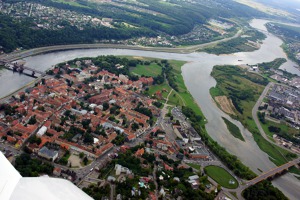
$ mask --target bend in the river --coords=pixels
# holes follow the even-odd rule
[[[186,54],[148,51],[141,50],[110,49],[95,49],[71,50],[60,52],[54,52],[25,58],[27,65],[40,70],[46,70],[55,64],[79,57],[92,57],[100,55],[123,55],[140,56],[166,59],[183,60],[189,62],[183,66],[182,71],[186,86],[196,101],[199,105],[208,121],[206,128],[211,137],[223,146],[231,153],[237,156],[244,164],[248,166],[257,173],[261,173],[258,169],[265,171],[275,167],[275,166],[269,159],[268,155],[260,150],[249,131],[243,127],[241,123],[232,119],[224,113],[216,106],[209,93],[209,89],[216,84],[215,80],[210,76],[213,66],[218,65],[231,64],[235,65],[240,64],[253,64],[272,61],[276,58],[287,58],[280,46],[283,41],[269,33],[258,51],[250,52],[244,52],[228,55],[222,55],[218,56],[201,52]],[[31,78],[4,70],[3,69],[0,73],[1,80],[0,91],[2,96],[11,92],[23,86],[32,80]],[[296,178],[288,173],[272,182],[287,195],[291,199],[297,199],[300,195],[299,187],[300,183]],[[225,125],[222,116],[228,119],[239,127],[246,141],[243,142],[235,138],[230,134]],[[298,70],[293,67],[296,64],[289,60],[281,67],[290,72],[300,74]],[[258,29],[265,30],[264,24],[268,21],[255,19],[251,22],[251,26]]]

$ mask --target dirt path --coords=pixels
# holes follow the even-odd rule
[[[219,104],[222,110],[226,113],[231,115],[235,115],[234,108],[234,107],[230,99],[225,96],[217,96],[216,98],[215,96],[215,101]]]

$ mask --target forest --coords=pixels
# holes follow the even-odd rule
[[[133,35],[137,37],[142,36],[153,36],[158,35],[152,31],[145,28],[133,29],[135,28],[127,28],[123,27],[121,31],[117,29],[113,29],[105,27],[96,28],[88,27],[84,30],[80,30],[76,27],[72,26],[67,22],[63,25],[66,28],[58,30],[36,29],[29,28],[35,25],[31,19],[19,22],[8,16],[0,14],[0,44],[5,52],[10,52],[20,47],[27,49],[45,46],[71,44],[89,43],[93,43],[97,40],[110,39],[114,39],[118,40],[131,38]]]

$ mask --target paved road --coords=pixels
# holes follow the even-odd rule
[[[157,167],[154,163],[153,177],[154,182],[155,186],[155,196],[156,200],[158,200],[158,186],[156,174],[157,171]]]
[[[110,200],[114,200],[115,188],[115,184],[110,183],[111,192],[110,195]]]
[[[259,130],[259,131],[264,138],[269,142],[281,148],[283,148],[292,153],[295,153],[299,155],[299,154],[295,152],[290,149],[284,147],[269,139],[269,138],[264,131],[259,120],[257,115],[258,109],[261,104],[263,101],[263,100],[267,94],[270,88],[274,86],[274,83],[272,82],[270,82],[265,88],[261,95],[260,96],[252,110],[252,116]]]

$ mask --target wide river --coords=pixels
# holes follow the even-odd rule
[[[218,65],[231,64],[235,65],[240,64],[253,64],[272,61],[276,58],[287,58],[280,46],[283,42],[278,38],[271,34],[267,34],[267,38],[263,42],[260,49],[253,52],[241,52],[229,55],[222,55],[218,56],[201,52],[201,53],[182,54],[144,51],[138,50],[104,49],[92,49],[63,51],[34,56],[26,58],[26,65],[41,70],[46,70],[53,65],[79,57],[92,57],[100,55],[125,55],[140,56],[167,59],[181,60],[188,61],[182,68],[182,72],[187,88],[201,108],[208,122],[206,128],[211,137],[227,149],[231,153],[237,156],[243,163],[251,168],[255,172],[259,174],[262,173],[258,169],[265,171],[272,169],[276,166],[269,160],[268,155],[261,151],[254,140],[251,133],[246,129],[237,121],[233,120],[216,106],[209,93],[209,89],[215,85],[216,81],[210,75],[214,65]],[[0,93],[2,97],[14,91],[32,81],[32,78],[5,70],[0,70]],[[300,181],[290,174],[287,174],[273,181],[273,184],[281,190],[287,196],[291,199],[300,199]],[[221,117],[225,117],[238,126],[241,130],[246,141],[243,142],[233,137],[228,131]],[[267,21],[259,19],[255,19],[249,24],[253,27],[262,30],[267,31],[264,25]],[[300,75],[299,69],[293,68],[296,64],[289,60],[281,68],[285,69],[290,72]]]

